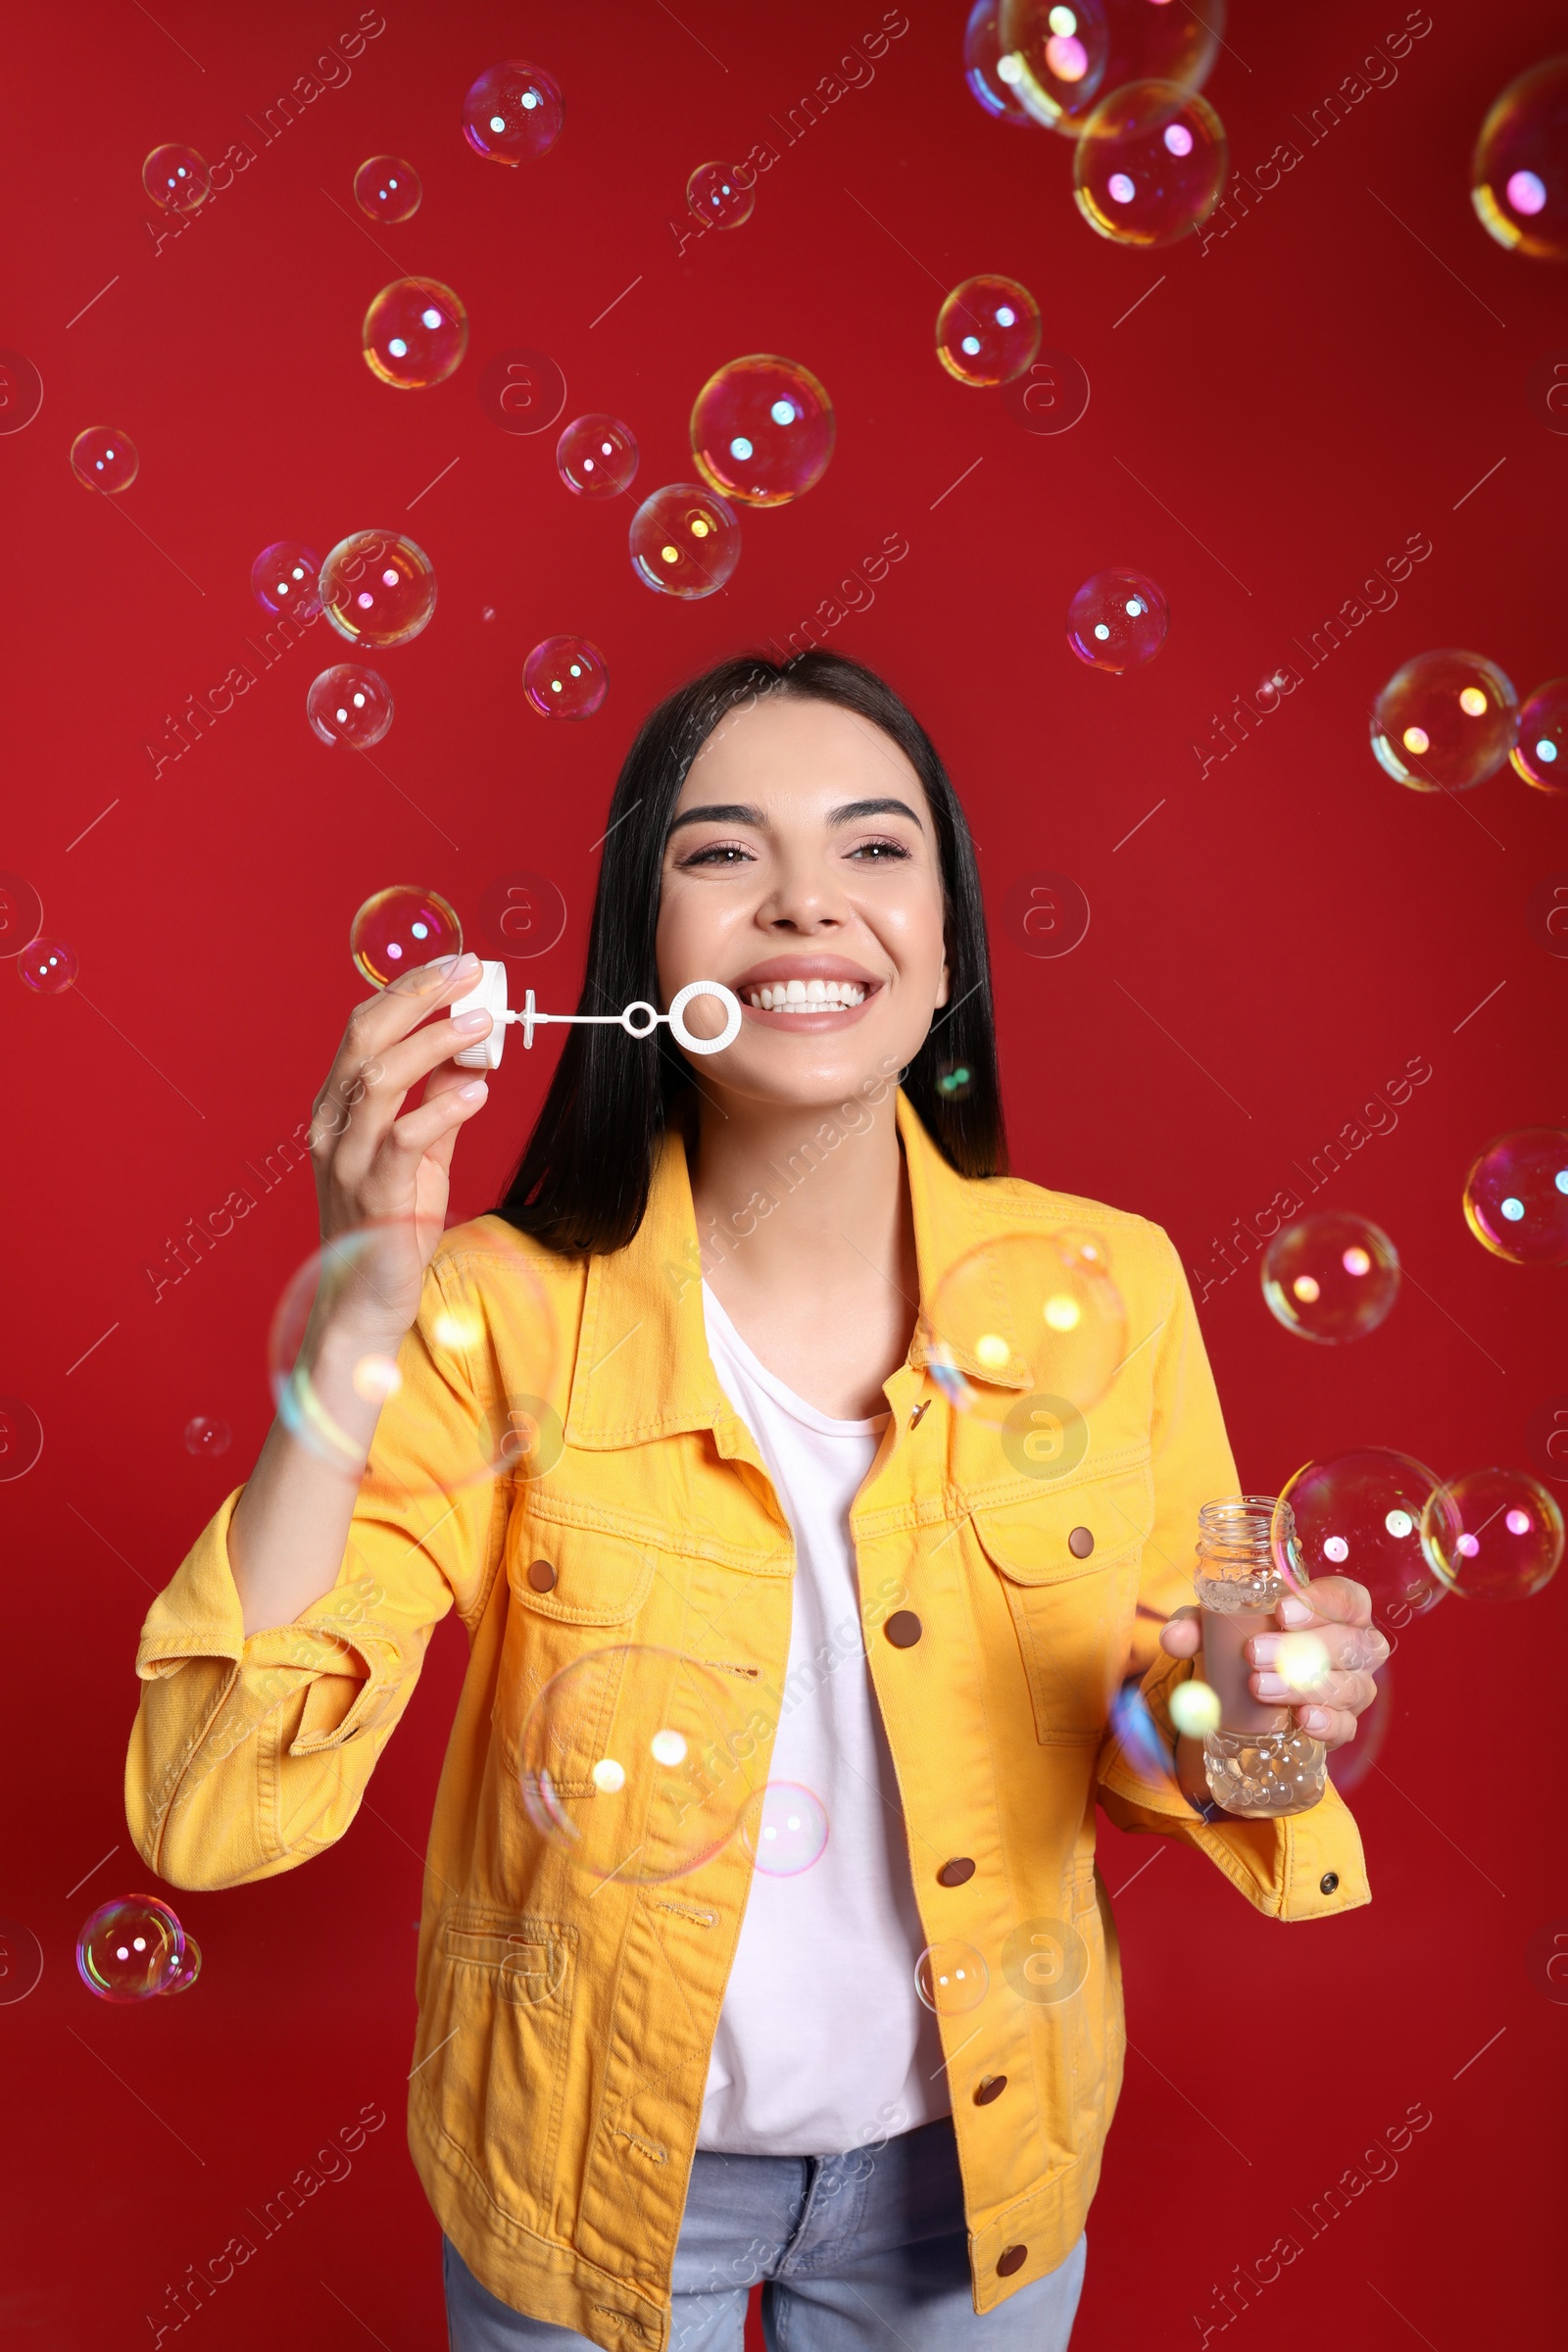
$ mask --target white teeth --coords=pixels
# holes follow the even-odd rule
[[[867,992],[863,986],[856,983],[813,979],[808,982],[798,980],[760,985],[747,992],[747,1001],[754,1008],[761,1010],[850,1008],[864,1003]]]
[[[806,997],[808,1002],[825,1002],[828,991],[822,980],[814,977],[806,984]],[[836,999],[837,991],[835,986],[834,993]]]
[[[792,979],[785,986],[785,1001],[792,1004],[805,1002],[807,995],[806,985],[801,981]]]

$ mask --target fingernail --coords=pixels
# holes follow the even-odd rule
[[[1330,1723],[1329,1712],[1319,1708],[1309,1708],[1302,1711],[1302,1727],[1315,1734],[1321,1734],[1328,1730]]]
[[[487,1084],[481,1080],[466,1085],[458,1090],[461,1100],[471,1101],[483,1099],[488,1093]]]
[[[1264,1636],[1254,1637],[1250,1644],[1253,1664],[1260,1667],[1273,1666],[1278,1655],[1280,1636]]]
[[[466,952],[456,959],[452,967],[452,977],[466,977],[477,973],[480,967],[480,959],[472,952]]]
[[[472,1010],[468,1012],[452,1016],[452,1027],[458,1032],[470,1032],[490,1027],[491,1016],[483,1010]]]
[[[1291,1687],[1281,1676],[1271,1673],[1259,1673],[1254,1677],[1257,1695],[1263,1698],[1280,1697]]]
[[[1287,1626],[1294,1627],[1303,1626],[1311,1621],[1315,1613],[1308,1603],[1292,1595],[1287,1595],[1278,1602],[1278,1614]]]

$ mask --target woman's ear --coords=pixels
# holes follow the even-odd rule
[[[951,975],[946,954],[944,954],[934,1010],[948,1004],[951,993]]]

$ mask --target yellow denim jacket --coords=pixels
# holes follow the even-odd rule
[[[435,1804],[424,1885],[408,2131],[414,2159],[438,2219],[479,2279],[504,2302],[616,2351],[668,2344],[670,2276],[716,2024],[747,1900],[751,1859],[740,1836],[692,1874],[658,1885],[597,1884],[536,1829],[520,1797],[517,1740],[532,1696],[570,1661],[612,1644],[654,1643],[749,1677],[757,1782],[764,1778],[790,1646],[792,1537],[751,1436],[720,1391],[708,1353],[685,1145],[665,1137],[644,1224],[623,1251],[568,1262],[485,1217],[443,1238],[377,1438],[377,1458],[428,1496],[444,1462],[472,1456],[474,1426],[513,1407],[559,1436],[516,1474],[460,1485],[448,1500],[360,1507],[338,1584],[291,1626],[245,1636],[225,1549],[231,1496],[148,1613],[136,1665],[143,1684],[125,1770],[127,1818],[140,1857],[176,1887],[224,1888],[297,1866],[344,1835],[416,1683],[434,1623],[455,1606],[471,1651]],[[1096,1800],[1120,1827],[1171,1835],[1209,1855],[1256,1908],[1283,1921],[1323,1916],[1369,1900],[1357,1829],[1332,1786],[1315,1810],[1280,1823],[1201,1819],[1121,1746],[1106,1712],[1124,1675],[1143,1672],[1150,1708],[1168,1735],[1163,1695],[1188,1670],[1158,1650],[1159,1620],[1190,1596],[1199,1505],[1239,1486],[1185,1276],[1164,1232],[1138,1217],[1010,1179],[966,1181],[950,1169],[903,1095],[897,1098],[923,1298],[943,1268],[989,1236],[1088,1221],[1107,1239],[1129,1324],[1126,1360],[1091,1414],[1085,1458],[1054,1478],[978,1415],[952,1409],[919,1339],[884,1386],[892,1417],[852,1514],[868,1667],[897,1766],[914,1889],[926,1939],[976,1946],[991,1972],[979,2008],[942,2021],[979,2312],[1059,2265],[1082,2230],[1120,2083],[1125,2039],[1115,1928],[1094,1861]],[[506,1270],[521,1262],[550,1309],[518,1316]]]

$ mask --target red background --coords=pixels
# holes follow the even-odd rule
[[[138,173],[150,146],[179,137],[216,160],[354,17],[287,0],[245,13],[162,0],[162,15],[101,5],[13,19],[0,152],[14,258],[1,334],[43,372],[41,415],[0,447],[8,526],[3,866],[27,876],[81,963],[77,990],[45,1000],[3,978],[9,1297],[0,1378],[44,1423],[37,1468],[4,1485],[8,1831],[0,1907],[42,1940],[43,1982],[1,2017],[13,2253],[0,2302],[19,2338],[60,2351],[142,2339],[143,2316],[368,2100],[390,2124],[193,2325],[227,2347],[429,2346],[441,2337],[437,2233],[401,2142],[419,1858],[466,1645],[450,1622],[351,1837],[306,1872],[177,1904],[207,1957],[195,1994],[138,2010],[95,2006],[74,1974],[73,1936],[91,1903],[147,1879],[128,1846],[120,1791],[139,1619],[264,1434],[263,1331],[280,1284],[313,1245],[309,1174],[296,1172],[159,1303],[143,1269],[305,1116],[357,987],[344,943],[360,900],[394,879],[440,887],[472,921],[487,883],[516,866],[554,876],[570,909],[560,947],[528,970],[546,1006],[573,1004],[609,789],[651,701],[716,656],[788,633],[890,532],[910,552],[830,642],[883,669],[921,710],[970,809],[996,923],[999,1023],[1017,1166],[1162,1221],[1193,1267],[1413,1055],[1434,1074],[1324,1196],[1388,1227],[1411,1278],[1385,1328],[1352,1349],[1313,1350],[1270,1321],[1251,1270],[1211,1294],[1202,1317],[1247,1485],[1267,1491],[1310,1454],[1383,1442],[1454,1471],[1530,1458],[1530,1420],[1567,1383],[1557,1276],[1503,1266],[1468,1236],[1458,1202],[1470,1157],[1501,1129],[1565,1119],[1560,1054],[1544,1050],[1567,968],[1530,935],[1526,901],[1565,853],[1562,808],[1505,772],[1461,803],[1401,792],[1366,750],[1368,699],[1401,661],[1442,643],[1485,651],[1525,690],[1562,670],[1561,439],[1530,409],[1526,378],[1562,332],[1563,273],[1502,254],[1470,214],[1466,159],[1491,95],[1561,40],[1551,0],[1453,9],[1320,145],[1295,129],[1403,11],[1239,0],[1209,91],[1247,171],[1295,136],[1304,160],[1223,242],[1141,256],[1096,239],[1072,208],[1067,142],[985,119],[960,78],[961,6],[911,3],[909,31],[761,180],[752,222],[676,248],[687,172],[751,146],[880,18],[874,5],[752,9],[408,7],[188,230],[155,253]],[[1503,2308],[1515,2345],[1544,2345],[1560,2293],[1560,2105],[1544,2094],[1568,2020],[1531,1982],[1526,1947],[1565,1901],[1552,1872],[1563,1579],[1522,1608],[1449,1602],[1400,1644],[1384,1763],[1357,1791],[1375,1904],[1312,1930],[1269,1926],[1195,1857],[1104,1832],[1103,1869],[1120,1902],[1134,2053],[1092,2227],[1081,2350],[1193,2340],[1191,2316],[1415,2101],[1434,2122],[1238,2325],[1271,2348],[1471,2343]],[[648,594],[626,562],[627,503],[585,507],[554,475],[554,435],[506,436],[475,398],[485,362],[518,343],[557,357],[569,405],[623,415],[642,441],[637,494],[690,474],[686,414],[715,366],[759,348],[799,357],[833,393],[840,442],[826,478],[795,508],[747,514],[729,593],[690,607]],[[325,623],[157,777],[143,745],[260,636],[247,574],[265,543],[406,526],[433,558],[441,603],[426,634],[383,658],[398,716],[372,766],[314,741],[303,712]],[[1089,414],[1062,438],[1024,432],[1002,397],[956,386],[932,357],[940,293],[982,269],[1021,275],[1094,385]],[[439,389],[400,394],[365,368],[356,331],[368,298],[406,269],[449,281],[470,310],[470,356]],[[1200,781],[1193,742],[1415,532],[1434,553],[1239,753]],[[1149,569],[1170,598],[1169,645],[1146,674],[1108,680],[1068,654],[1062,614],[1081,578],[1112,562]],[[550,67],[566,94],[566,130],[543,165],[503,172],[464,146],[460,106],[479,69],[519,53]],[[524,651],[562,629],[600,643],[613,681],[603,714],[577,728],[538,720],[520,695]],[[509,1059],[458,1165],[459,1211],[492,1201],[547,1078],[540,1051]],[[1008,885],[1042,867],[1076,878],[1094,917],[1074,955],[1031,960],[1000,920]],[[416,165],[425,201],[405,227],[356,225],[353,170],[388,150]],[[83,495],[66,451],[95,421],[129,432],[142,469],[120,502]],[[225,1459],[192,1460],[180,1433],[196,1412],[233,1426]]]

